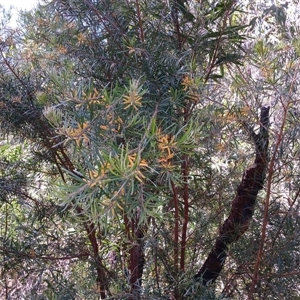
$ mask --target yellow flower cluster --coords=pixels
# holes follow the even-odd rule
[[[65,94],[65,98],[69,101],[76,103],[76,108],[79,108],[83,105],[87,103],[92,104],[102,104],[104,103],[104,99],[102,95],[100,94],[96,88],[95,88],[90,92],[83,92],[81,97],[79,94],[76,90],[71,93],[72,94],[68,93]]]
[[[124,105],[126,105],[125,108],[126,109],[130,108],[128,107],[132,107],[136,110],[138,110],[138,107],[142,106],[141,101],[142,97],[138,95],[137,91],[131,90],[128,95],[124,96],[123,101]]]
[[[68,139],[75,140],[77,145],[79,145],[81,141],[82,141],[87,144],[89,143],[89,138],[87,134],[89,127],[89,122],[86,122],[82,124],[78,124],[77,128],[69,127],[65,129],[60,129],[59,132],[60,133],[64,134]]]
[[[110,163],[106,162],[107,163],[102,164],[98,170],[94,169],[95,170],[90,170],[88,171],[89,179],[86,180],[87,184],[90,188],[92,188],[98,185],[98,186],[103,187],[105,186],[105,179],[107,179],[107,174],[111,171],[113,167]],[[106,207],[106,211],[110,211],[113,217],[116,215],[115,211],[117,207],[122,210],[123,210],[123,206],[124,204],[122,198],[123,195],[124,197],[125,192],[125,188],[121,185],[120,189],[113,192],[112,197],[108,197],[104,196],[101,200],[101,203]],[[116,199],[118,198],[116,197],[121,197],[121,198]]]
[[[108,163],[106,163],[101,166],[100,170],[89,170],[89,174],[90,180],[87,181],[88,186],[92,188],[98,184],[101,186],[102,185],[101,181],[107,176],[107,174],[111,168],[111,165]]]
[[[159,129],[157,134],[158,144],[159,153],[161,154],[158,160],[163,169],[171,171],[176,167],[172,164],[172,159],[174,156],[174,149],[176,148],[176,144],[175,137],[171,135],[167,134],[162,134],[160,129]]]
[[[86,35],[80,32],[77,36],[78,42],[80,45],[82,44],[86,44],[84,43],[88,40],[87,39]]]
[[[137,180],[142,183],[145,177],[141,171],[141,167],[142,168],[148,167],[148,163],[144,159],[140,159],[140,157],[135,153],[128,155],[123,164],[121,169],[114,169],[115,168],[114,163],[105,162],[107,163],[102,164],[98,170],[89,170],[88,174],[90,179],[87,181],[87,185],[92,188],[98,185],[101,187],[109,172],[115,174],[117,170],[117,174],[126,178],[133,176]]]
[[[182,83],[183,88],[184,86],[183,90],[185,91],[188,91],[189,88],[193,86],[194,82],[194,81],[190,76],[187,75],[183,78]]]
[[[142,86],[140,86],[139,80],[132,80],[130,84],[129,90],[128,88],[127,90],[127,94],[123,96],[123,104],[125,105],[125,109],[132,107],[137,111],[140,106],[141,108],[142,104],[141,102],[143,94],[147,91],[143,91],[142,88]]]
[[[199,100],[200,95],[199,94],[197,85],[194,79],[195,78],[192,78],[188,75],[187,75],[183,78],[182,82],[183,90],[188,93],[188,100],[189,100],[194,103],[197,103]]]
[[[148,165],[147,161],[144,159],[140,159],[137,155],[136,153],[135,153],[128,156],[128,167],[134,169],[134,176],[138,181],[142,183],[145,178],[145,177],[141,171],[140,168],[147,167]]]
[[[84,93],[83,94],[84,97],[86,101],[89,101],[87,102],[95,104],[97,103],[101,103],[100,99],[102,98],[101,94],[100,96],[98,91],[95,87],[92,92],[88,94]]]

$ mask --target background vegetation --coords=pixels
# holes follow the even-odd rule
[[[167,1],[145,0],[55,0],[44,2],[33,11],[20,13],[17,27],[10,27],[8,12],[2,12],[0,43],[0,127],[1,133],[0,156],[0,298],[8,299],[299,299],[299,248],[300,238],[299,197],[299,126],[299,77],[300,34],[298,1],[272,3],[256,1],[172,0]],[[221,260],[222,270],[214,278],[203,283],[201,269],[213,247],[224,222],[232,213],[239,186],[249,169],[256,168],[260,147],[269,149],[263,161],[267,166],[263,189],[253,199],[256,208],[247,215],[247,227],[243,222],[245,207],[238,213],[244,230],[224,234],[233,241],[226,246],[226,260]],[[259,115],[270,106],[269,125]],[[267,129],[269,134],[258,143],[255,137]]]

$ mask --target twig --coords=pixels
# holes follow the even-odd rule
[[[139,0],[136,0],[137,13],[138,17],[139,24],[140,34],[140,38],[143,43],[144,41],[144,35],[143,24],[141,16],[140,6],[139,4]]]
[[[263,254],[264,245],[266,238],[266,229],[267,229],[269,209],[271,193],[272,182],[277,154],[283,138],[283,133],[287,115],[289,103],[288,103],[284,110],[284,114],[283,119],[279,133],[277,139],[275,146],[274,152],[270,161],[269,168],[269,173],[267,183],[267,191],[266,198],[264,206],[264,211],[263,222],[261,232],[261,237],[259,250],[258,250],[256,259],[254,269],[252,280],[251,287],[248,294],[248,300],[252,300],[255,287],[258,280],[258,274]]]
[[[183,179],[184,183],[183,188],[184,211],[184,218],[182,228],[181,248],[180,263],[180,270],[183,271],[185,270],[185,255],[186,249],[187,229],[189,217],[189,201],[188,180],[188,174],[189,170],[188,163],[188,157],[185,153],[184,157],[183,166]]]

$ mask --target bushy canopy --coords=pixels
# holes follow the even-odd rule
[[[44,3],[34,10],[20,14],[19,26],[13,29],[4,23],[1,28],[0,53],[0,125],[2,136],[0,149],[1,171],[1,227],[0,241],[2,297],[9,299],[202,299],[294,299],[299,293],[299,233],[299,186],[298,182],[299,164],[299,105],[299,26],[296,19],[286,17],[292,4],[273,5],[241,1],[127,0],[55,0]],[[210,273],[205,263],[209,253],[214,253],[215,240],[224,243],[220,264],[222,271],[213,270],[213,276],[206,281],[198,280]],[[252,202],[235,212],[240,194]],[[226,230],[234,211],[238,217],[230,230]],[[252,183],[247,179],[254,172]]]

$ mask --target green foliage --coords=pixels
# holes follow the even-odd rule
[[[297,296],[299,274],[296,260],[299,255],[298,176],[299,133],[298,80],[299,52],[298,48],[299,33],[287,15],[287,5],[264,7],[259,16],[250,2],[239,5],[236,1],[113,1],[66,1],[54,0],[20,16],[20,30],[1,29],[0,110],[0,128],[4,138],[0,148],[1,168],[1,259],[2,298],[79,299],[190,299],[245,299],[251,292],[254,299],[278,299]],[[255,150],[250,135],[259,125],[259,108],[267,104],[271,106],[272,116],[269,178],[260,197],[251,228],[229,251],[229,258],[215,286],[203,287],[192,279],[203,263],[213,244],[219,228],[227,217],[244,170],[253,162]],[[261,226],[267,219],[269,223],[267,232]],[[263,257],[258,256],[259,247],[263,247]],[[259,264],[259,277],[254,268]]]

